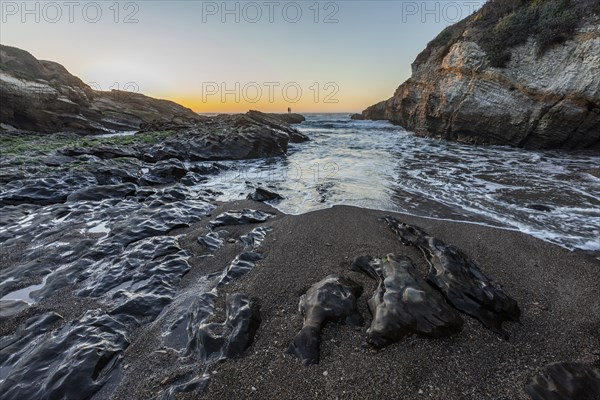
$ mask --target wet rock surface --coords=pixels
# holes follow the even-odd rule
[[[255,191],[247,196],[248,199],[256,201],[266,201],[279,200],[284,198],[280,195],[267,189],[261,187],[257,187]]]
[[[486,277],[476,263],[455,246],[447,245],[440,240],[429,235],[417,227],[403,223],[390,216],[386,216],[384,220],[395,233],[403,244],[413,246],[421,250],[429,263],[430,267],[427,280],[442,292],[447,301],[459,310],[478,319],[483,325],[508,339],[509,333],[503,329],[502,324],[506,321],[519,321],[521,312],[516,301],[510,297],[496,284]]]
[[[568,400],[572,399],[585,400],[594,400],[600,398],[600,367],[587,364],[572,362],[564,362],[549,365],[544,373],[535,377],[527,384],[526,388],[527,392],[533,400]]]
[[[460,332],[464,321],[444,299],[441,294],[427,284],[424,279],[419,276],[410,258],[389,254],[377,263],[366,263],[364,258],[359,259],[357,264],[363,268],[375,264],[381,264],[381,271],[372,270],[367,275],[371,277],[378,275],[380,282],[373,296],[369,301],[369,308],[373,317],[371,325],[367,332],[367,342],[377,348],[381,348],[399,340],[408,334],[412,333],[429,338],[437,338],[451,335]]]
[[[363,325],[363,320],[357,309],[356,302],[362,291],[362,286],[348,278],[333,274],[314,284],[301,298],[299,304],[299,310],[305,319],[302,328],[289,345],[287,352],[296,356],[306,365],[319,363],[320,328],[327,322],[340,322],[355,326]]]
[[[214,252],[223,246],[223,240],[219,236],[218,232],[210,232],[210,233],[198,237],[198,243],[204,247],[210,252]]]
[[[11,369],[8,375],[0,384],[0,391],[5,399],[46,398],[88,398],[95,394],[114,374],[124,349],[129,345],[125,326],[99,310],[92,310],[87,312],[78,319],[67,324],[55,331],[41,333],[37,339],[24,346],[20,345],[24,338],[13,343],[1,351],[19,351],[18,355],[14,355],[6,362]],[[41,322],[38,318],[34,323],[30,320],[23,331],[28,332]],[[47,322],[54,320],[53,316],[43,316]]]
[[[252,342],[261,321],[260,314],[257,304],[246,296],[238,292],[228,296],[226,300],[226,313],[225,320],[221,323],[216,322],[197,325],[192,328],[193,334],[187,345],[187,352],[197,352],[200,358],[205,362],[213,362],[239,356],[245,351]]]
[[[217,216],[214,220],[210,221],[212,228],[217,227],[231,225],[240,225],[264,222],[269,218],[273,216],[272,214],[261,211],[258,211],[250,209],[244,209],[240,211],[229,211],[221,214]]]
[[[138,190],[133,197],[95,201],[79,200],[45,206],[10,206],[9,218],[5,223],[13,235],[2,244],[20,254],[18,258],[8,259],[3,252],[0,286],[0,302],[5,322],[26,310],[34,312],[39,305],[52,304],[57,295],[66,295],[74,302],[84,299],[100,307],[68,321],[55,312],[36,315],[28,319],[11,335],[0,338],[0,390],[6,398],[50,398],[64,394],[70,398],[108,397],[128,374],[128,364],[123,362],[123,353],[139,330],[154,326],[165,326],[164,346],[174,350],[181,360],[180,372],[166,377],[157,398],[176,398],[178,393],[203,392],[207,387],[210,378],[201,371],[218,362],[241,355],[252,342],[260,323],[258,302],[240,293],[221,295],[220,290],[251,270],[262,257],[260,246],[271,228],[260,226],[232,234],[224,230],[210,231],[200,236],[205,238],[238,237],[231,246],[238,254],[221,272],[202,275],[194,288],[182,290],[181,281],[192,268],[190,259],[197,255],[183,249],[178,237],[168,232],[191,225],[207,226],[213,206],[200,194],[178,184],[167,188]],[[211,254],[222,251],[225,244],[210,249]],[[15,298],[22,304],[21,308],[9,307]],[[26,216],[37,211],[35,220]],[[22,243],[30,240],[34,248]]]

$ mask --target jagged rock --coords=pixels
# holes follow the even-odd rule
[[[546,212],[550,212],[553,210],[552,207],[547,206],[542,204],[529,204],[525,207],[538,211]]]
[[[71,202],[80,201],[99,201],[108,198],[124,198],[129,196],[133,196],[136,194],[137,186],[131,183],[125,183],[123,184],[111,185],[95,186],[84,188],[76,191],[67,196],[67,201]]]
[[[61,154],[68,156],[80,156],[85,155],[98,157],[101,159],[128,158],[141,158],[141,153],[137,148],[112,145],[97,145],[99,146],[87,147],[67,147],[61,150]]]
[[[227,296],[226,303],[226,317],[223,323],[205,323],[189,326],[193,333],[188,343],[187,348],[188,353],[196,352],[204,362],[209,361],[217,361],[226,358],[230,358],[242,355],[245,350],[252,344],[256,332],[260,326],[261,320],[258,305],[244,294],[236,293]]]
[[[197,124],[190,128],[182,127],[161,142],[146,149],[143,157],[145,161],[154,162],[171,158],[176,158],[181,160],[200,161],[249,159],[273,156],[281,156],[286,154],[291,135],[284,131],[273,128],[263,122],[251,118],[245,115],[224,115],[212,118],[208,121]]]
[[[259,123],[268,126],[273,129],[287,133],[292,143],[301,143],[309,140],[308,137],[289,125],[292,123],[298,123],[304,121],[304,117],[293,114],[287,114],[291,117],[285,117],[284,114],[266,114],[255,110],[251,110],[244,115]],[[299,122],[288,122],[291,120],[297,121]]]
[[[364,256],[353,263],[369,276],[379,276],[380,283],[372,298],[368,302],[373,318],[371,325],[367,332],[367,342],[377,348],[381,348],[400,340],[407,334],[414,333],[424,337],[437,338],[451,335],[461,331],[463,324],[463,320],[445,300],[441,294],[426,283],[424,279],[419,276],[410,258],[389,254],[379,262],[369,262]],[[372,266],[382,266],[379,271]]]
[[[99,310],[91,310],[52,333],[46,333],[38,340],[29,341],[23,348],[19,349],[19,358],[8,364],[10,371],[5,379],[0,382],[0,390],[3,399],[62,398],[90,398],[108,381],[115,372],[123,351],[129,344],[125,326]],[[56,316],[49,315],[46,319],[56,320]]]
[[[318,282],[309,288],[305,295],[301,297],[299,304],[299,311],[304,317],[303,327],[295,337],[287,349],[288,353],[296,356],[306,365],[319,363],[319,354],[320,332],[322,325],[326,322],[344,322],[350,325],[359,326],[363,324],[363,320],[357,309],[356,302],[362,291],[362,286],[350,279],[333,274]]]
[[[206,235],[199,236],[197,239],[198,243],[202,245],[211,252],[215,252],[223,246],[223,240],[220,238],[218,233],[214,232],[211,232]]]
[[[244,209],[240,211],[229,211],[221,214],[217,216],[214,220],[210,221],[210,224],[213,228],[216,227],[228,225],[241,225],[245,224],[265,222],[269,218],[273,217],[273,214],[261,211],[254,210],[250,209]]]
[[[147,172],[140,180],[140,184],[153,185],[164,184],[176,182],[183,178],[189,172],[181,161],[177,159],[166,159],[168,160],[163,160],[151,165]]]
[[[443,293],[448,302],[461,311],[476,318],[487,328],[502,335],[506,340],[510,336],[502,327],[503,321],[518,321],[521,313],[516,301],[510,297],[498,286],[485,276],[477,264],[455,246],[447,245],[438,239],[430,236],[419,228],[401,222],[390,216],[385,216],[385,220],[403,244],[413,246],[422,250],[430,266],[427,280]]]
[[[352,120],[364,120],[365,118],[362,114],[354,113],[356,114],[352,114],[351,117]]]
[[[350,270],[357,272],[362,273],[371,278],[379,281],[382,277],[381,266],[381,259],[372,257],[367,255],[365,256],[360,256],[355,259],[351,265]]]
[[[240,241],[243,243],[246,248],[250,248],[256,250],[262,243],[265,240],[266,236],[272,229],[268,227],[257,227],[247,234],[240,237]]]
[[[533,400],[596,400],[600,399],[600,369],[595,366],[572,362],[574,363],[555,363],[548,366],[546,372],[533,378],[526,386],[527,392]]]
[[[277,193],[273,192],[261,187],[257,187],[255,191],[247,196],[247,199],[264,202],[265,201],[278,200],[283,199],[283,197]]]
[[[263,258],[262,254],[254,251],[248,251],[250,252],[245,252],[235,257],[235,258],[230,264],[225,271],[217,273],[210,276],[218,276],[218,286],[226,285],[233,280],[246,274],[252,270],[258,261],[262,260]]]
[[[41,205],[46,205],[65,202],[70,194],[78,190],[98,184],[95,178],[86,173],[73,172],[68,175],[64,174],[49,176],[42,178],[36,178],[11,181],[0,189],[0,205],[13,205],[27,203]]]
[[[500,5],[501,1],[490,1],[475,14],[443,31],[416,59],[412,65],[412,76],[400,86],[389,100],[375,104],[362,112],[364,119],[388,120],[420,135],[479,144],[498,144],[535,149],[548,148],[582,149],[600,146],[600,88],[597,67],[600,63],[600,17],[590,12],[581,20],[576,35],[562,44],[556,44],[540,55],[536,41],[531,39],[510,49],[510,60],[503,69],[492,66],[489,54],[485,52],[477,35],[487,39],[494,35],[492,28],[499,20],[484,22],[487,10]],[[518,13],[530,6],[531,2],[520,1],[513,10]],[[564,2],[555,1],[557,10],[565,7]],[[480,23],[488,26],[479,28]]]

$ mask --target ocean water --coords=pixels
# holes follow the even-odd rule
[[[310,142],[291,145],[287,157],[256,160],[224,162],[231,169],[215,176],[201,186],[220,191],[219,200],[243,199],[252,188],[259,185],[272,189],[286,198],[272,204],[284,213],[299,214],[338,205],[351,205],[391,211],[397,211],[425,217],[463,221],[517,230],[573,250],[600,251],[600,180],[585,171],[600,167],[600,153],[595,152],[529,151],[500,146],[475,146],[418,137],[402,128],[383,121],[353,121],[345,114],[309,114],[306,121],[296,127],[311,138]]]

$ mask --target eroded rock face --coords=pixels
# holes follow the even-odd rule
[[[62,65],[49,61],[38,60],[27,52],[16,48],[2,45],[0,49],[0,63],[2,67],[0,74],[0,98],[2,105],[0,113],[0,123],[17,129],[47,133],[61,131],[76,131],[82,133],[95,133],[113,130],[137,130],[141,123],[152,121],[156,119],[174,121],[196,121],[202,118],[189,109],[170,101],[151,98],[135,92],[135,88],[124,88],[131,91],[101,91],[101,88],[90,86],[71,74]]]
[[[580,29],[574,39],[553,47],[540,57],[533,40],[512,49],[511,60],[505,68],[491,67],[487,55],[470,35],[471,22],[477,18],[477,12],[471,19],[462,22],[462,34],[451,44],[430,46],[412,63],[412,76],[398,88],[392,98],[369,107],[361,115],[367,119],[386,119],[420,135],[480,144],[499,144],[536,149],[543,148],[581,149],[600,146],[600,86],[598,82],[600,59],[600,26],[598,19],[589,20]]]
[[[549,365],[545,373],[537,376],[530,381],[526,387],[526,390],[533,400],[569,400],[573,399],[584,400],[595,400],[600,398],[600,369],[591,365],[587,365],[582,363],[566,363],[557,363]]]
[[[359,268],[369,276],[379,276],[380,282],[373,296],[368,303],[373,319],[370,327],[367,332],[367,342],[377,348],[382,348],[401,339],[407,334],[414,333],[424,337],[437,338],[451,335],[460,332],[464,321],[445,300],[441,294],[427,284],[424,279],[419,276],[410,259],[411,258],[389,254],[379,262],[364,264],[365,258],[359,258],[358,262]],[[373,268],[369,272],[363,268],[370,264],[381,265],[380,272]]]
[[[440,240],[430,236],[419,228],[401,222],[390,216],[385,216],[385,220],[403,244],[413,246],[422,250],[430,266],[427,280],[437,288],[443,294],[447,301],[459,310],[478,319],[486,328],[490,329],[508,339],[509,335],[502,327],[503,321],[518,321],[521,313],[516,301],[509,296],[497,285],[484,275],[478,265],[458,248],[451,245],[447,245]]]
[[[328,321],[335,322],[343,322],[351,325],[360,326],[364,322],[357,309],[356,301],[362,292],[362,286],[352,280],[334,274],[328,276],[312,286],[300,299],[299,310],[304,317],[304,325],[288,347],[288,353],[296,356],[306,365],[317,364],[319,360],[320,331],[323,324]]]

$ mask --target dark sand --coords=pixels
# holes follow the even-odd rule
[[[258,300],[263,320],[253,344],[241,358],[226,361],[210,368],[211,380],[206,393],[181,395],[177,398],[238,399],[248,398],[275,399],[338,398],[451,399],[529,399],[524,390],[526,382],[551,362],[566,361],[598,362],[600,345],[600,262],[592,257],[580,255],[520,233],[470,224],[433,220],[386,212],[341,206],[298,216],[281,215],[263,225],[273,228],[260,250],[266,257],[250,273],[223,288],[220,294],[242,292]],[[424,273],[427,267],[423,256],[415,249],[401,245],[387,225],[377,219],[386,214],[392,214],[402,221],[417,225],[446,242],[456,245],[479,263],[484,273],[502,285],[507,293],[517,300],[523,313],[522,323],[505,323],[512,337],[507,342],[466,315],[463,332],[450,338],[433,340],[410,337],[377,352],[364,347],[365,332],[371,319],[365,302],[372,294],[376,282],[347,269],[354,257],[367,254],[381,256],[391,252],[409,256]],[[297,312],[299,298],[309,286],[332,273],[343,274],[363,284],[365,291],[359,299],[359,308],[367,323],[362,329],[328,323],[322,332],[320,364],[306,367],[284,351],[301,326],[302,318]],[[156,339],[162,325],[156,323],[141,329],[125,353],[126,377],[114,395],[120,399],[149,398],[165,387],[165,377],[178,375],[178,359]],[[226,245],[214,258],[192,258],[193,269],[183,278],[182,287],[189,289],[200,276],[223,269],[242,249],[240,242]],[[183,246],[195,253],[201,252],[195,238],[206,231],[208,218],[178,233],[187,235],[181,241]],[[249,201],[223,204],[213,215],[227,209],[251,208],[269,210],[269,206]],[[235,238],[258,225],[225,228]]]

